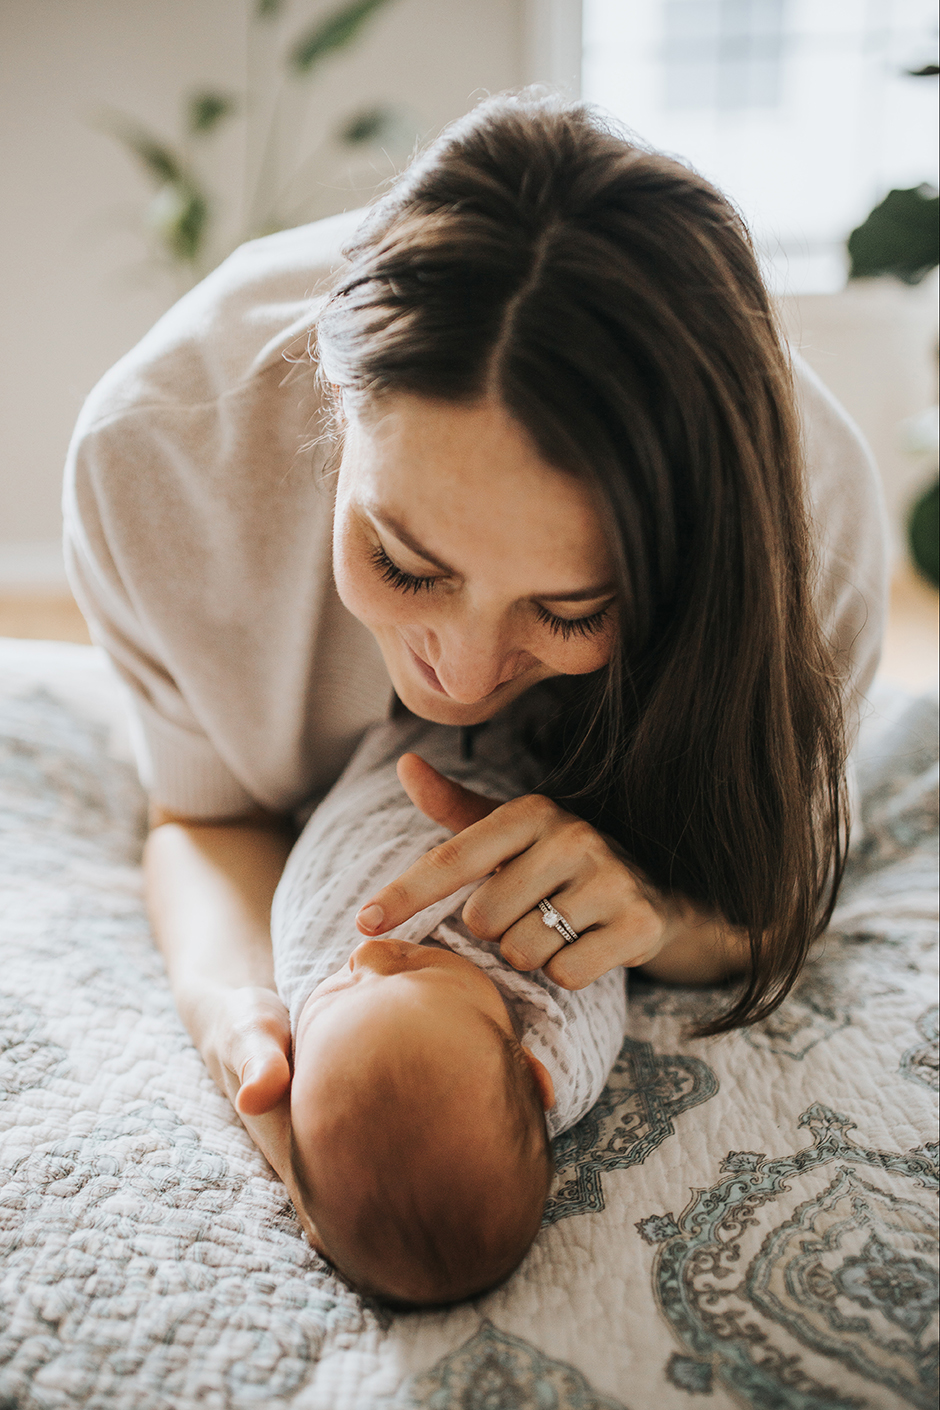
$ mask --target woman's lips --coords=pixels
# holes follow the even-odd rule
[[[446,695],[447,693],[432,667],[421,658],[406,641],[407,647],[423,679],[435,692]]]

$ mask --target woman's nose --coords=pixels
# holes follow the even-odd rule
[[[528,654],[516,648],[507,649],[496,633],[471,628],[455,630],[441,636],[441,652],[434,669],[443,688],[452,699],[461,704],[474,704],[487,697],[502,684],[515,678],[528,665]]]

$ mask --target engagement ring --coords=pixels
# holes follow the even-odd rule
[[[569,923],[553,905],[549,899],[545,898],[538,902],[538,908],[542,913],[541,918],[543,923],[546,927],[555,929],[568,944],[578,941],[579,935]]]

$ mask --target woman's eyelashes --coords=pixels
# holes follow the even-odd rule
[[[429,589],[437,580],[436,576],[419,576],[408,573],[398,567],[385,552],[381,545],[376,544],[370,551],[370,557],[382,580],[401,591],[415,593]]]
[[[611,604],[606,605],[598,611],[583,618],[567,619],[559,617],[549,612],[541,604],[536,604],[536,614],[539,621],[548,627],[553,634],[558,635],[564,640],[568,640],[573,636],[589,637],[602,630],[609,616]]]
[[[581,618],[568,619],[559,617],[549,611],[540,604],[535,604],[537,619],[554,634],[568,641],[572,636],[589,637],[601,631],[607,622],[612,604],[608,603],[597,612]],[[409,573],[397,566],[379,543],[370,549],[370,558],[382,581],[405,593],[417,593],[430,590],[439,579],[439,575],[420,576]]]

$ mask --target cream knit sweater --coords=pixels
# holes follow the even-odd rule
[[[96,640],[106,649],[129,690],[142,778],[156,804],[192,817],[233,817],[257,803],[282,812],[302,806],[337,779],[367,727],[387,718],[393,691],[378,648],[370,633],[338,601],[331,574],[331,444],[321,437],[321,409],[306,343],[322,290],[360,216],[356,212],[248,243],[183,299],[95,387],[81,414],[69,452],[64,497],[66,554],[72,586]],[[824,621],[851,667],[855,693],[864,693],[877,665],[885,602],[885,546],[882,505],[876,474],[858,433],[808,369],[796,360],[806,454],[819,546],[818,598]]]

